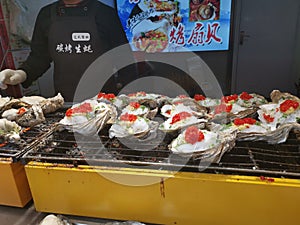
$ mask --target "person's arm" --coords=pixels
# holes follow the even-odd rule
[[[51,22],[50,17],[50,6],[45,6],[47,7],[42,8],[39,13],[36,20],[34,29],[31,43],[30,45],[31,51],[26,61],[22,63],[18,69],[25,71],[27,75],[27,79],[21,85],[26,88],[30,86],[32,82],[41,76],[49,69],[51,61],[52,61],[49,53],[48,46],[48,38],[50,23]]]

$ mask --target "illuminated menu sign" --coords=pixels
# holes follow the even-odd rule
[[[143,51],[152,53],[157,52],[172,52],[228,50],[229,46],[230,23],[231,5],[231,0],[117,0],[117,7],[119,16],[127,37],[131,46],[134,51]]]

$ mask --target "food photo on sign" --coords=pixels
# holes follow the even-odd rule
[[[117,10],[127,37],[133,51],[141,51],[149,53],[160,52],[173,52],[202,51],[228,50],[229,46],[230,21],[231,9],[231,0],[188,0],[190,1],[178,0],[117,0]]]

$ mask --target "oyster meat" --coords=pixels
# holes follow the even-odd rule
[[[191,113],[189,112],[183,111],[176,114],[173,114],[172,117],[168,118],[167,120],[160,124],[159,129],[166,132],[170,132],[178,130],[191,125],[203,123],[207,122],[207,120],[205,119],[200,119],[195,116]]]
[[[300,118],[300,99],[298,103],[298,101],[290,99],[286,99],[286,100],[281,99],[278,103],[273,103],[262,105],[261,105],[259,110],[257,111],[260,121],[271,128],[271,130],[276,130],[279,125],[289,123],[296,123]]]
[[[150,109],[147,107],[137,102],[131,102],[122,110],[121,115],[128,114],[133,114],[139,116],[145,116],[149,113]]]
[[[16,122],[10,121],[4,118],[0,119],[0,137],[5,141],[7,141],[12,143],[16,143],[21,140],[20,136],[20,133],[22,129]]]
[[[124,113],[126,114],[121,115],[116,122],[111,127],[109,131],[109,137],[111,138],[116,137],[120,138],[135,137],[140,139],[144,139],[150,137],[148,136],[155,137],[156,135],[156,131],[158,126],[158,122],[149,120],[149,119],[132,114]]]
[[[15,121],[21,126],[26,127],[32,127],[45,121],[45,119],[43,111],[40,105],[32,105],[32,106],[26,109],[17,117]]]
[[[218,129],[213,130],[215,131],[209,130],[199,129],[199,127],[193,125],[187,128],[173,140],[169,146],[169,149],[174,153],[179,155],[183,157],[191,157],[195,159],[208,159],[212,162],[218,162],[221,158],[223,154],[231,149],[235,146],[235,142],[236,132],[234,131],[230,132],[222,132]]]
[[[115,106],[110,103],[107,103],[91,99],[89,99],[74,105],[66,111],[66,115],[59,123],[67,129],[84,135],[94,135],[98,133],[106,124],[115,122],[117,116],[117,112]]]

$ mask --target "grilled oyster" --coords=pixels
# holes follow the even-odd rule
[[[112,93],[108,93],[100,92],[92,99],[99,100],[106,100],[110,102],[114,105],[120,110],[121,110],[128,104],[129,100],[130,99],[126,96],[125,95],[115,96],[116,95]]]
[[[201,111],[197,111],[199,110],[194,107],[193,109],[191,106],[187,106],[182,103],[177,103],[179,104],[171,104],[173,105],[167,104],[163,106],[162,107],[160,111],[163,116],[167,118],[169,118],[178,113],[183,112],[188,112],[194,115],[195,116],[200,117],[204,117],[206,114],[206,109],[205,109]]]
[[[189,112],[183,111],[178,113],[171,115],[173,116],[169,118],[161,124],[160,123],[159,129],[166,132],[173,132],[191,125],[203,123],[207,122],[207,120],[205,119],[200,119],[196,117],[191,113]]]
[[[115,122],[117,115],[116,107],[109,103],[101,102],[91,99],[89,99],[82,102],[74,105],[66,111],[66,116],[58,123],[67,129],[80,134],[85,135],[94,135],[98,133],[106,124]]]
[[[19,135],[22,129],[17,123],[10,121],[4,118],[3,118],[1,119],[0,120],[0,137],[5,141],[6,141],[13,143],[17,143],[19,140],[20,142],[20,135]]]
[[[222,124],[226,124],[231,122],[232,121],[237,118],[243,118],[252,116],[256,114],[256,108],[246,108],[239,105],[235,103],[231,104],[232,103],[221,103],[221,104],[215,107],[213,111],[209,113],[210,117],[210,121]]]
[[[51,98],[48,98],[43,100],[38,103],[42,108],[44,114],[46,114],[51,113],[56,111],[64,105],[64,99],[60,93],[57,94],[57,95]]]
[[[185,157],[196,159],[207,159],[211,162],[218,162],[221,158],[223,154],[233,148],[235,144],[236,131],[228,132],[221,132],[219,128],[217,130],[214,126],[214,131],[205,130],[200,128],[196,126],[191,126],[187,128],[175,139],[172,142],[169,146],[169,149],[175,154]]]
[[[271,130],[275,130],[280,125],[288,123],[293,123],[297,122],[300,118],[300,100],[298,101],[290,99],[280,99],[278,103],[273,103],[262,105],[261,105],[259,110],[257,112],[259,116],[260,121],[266,125],[270,127]]]
[[[21,114],[16,118],[16,122],[20,125],[26,127],[32,127],[45,121],[45,119],[43,111],[40,105],[33,105],[27,109]]]
[[[250,94],[246,92],[242,92],[239,96],[238,94],[237,104],[243,107],[249,108],[253,107],[257,107],[264,104],[268,103],[268,101],[261,95],[260,95],[253,93]]]
[[[131,102],[122,110],[121,115],[123,115],[127,113],[127,114],[131,114],[139,116],[144,116],[148,114],[150,110],[149,108],[137,102]]]
[[[220,105],[221,101],[221,99],[213,99],[200,94],[195,94],[194,96],[194,100],[200,105],[207,108],[211,109],[211,110],[218,105]]]
[[[289,93],[285,92],[281,92],[278,90],[273,90],[270,95],[270,97],[273,103],[279,103],[280,100],[284,100],[288,99],[293,100],[299,102],[300,102],[300,99],[297,97]]]
[[[134,137],[140,139],[150,138],[154,138],[156,135],[156,131],[158,126],[158,122],[149,120],[149,119],[132,114],[125,113],[119,117],[115,124],[112,125],[109,131],[109,137],[111,138],[115,137],[122,138],[129,138]]]

